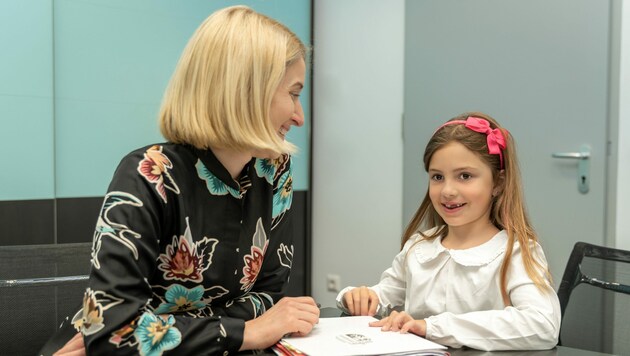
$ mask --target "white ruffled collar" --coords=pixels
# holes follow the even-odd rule
[[[456,263],[465,266],[481,266],[486,265],[493,261],[504,253],[507,245],[508,237],[506,231],[502,230],[495,235],[488,241],[481,245],[472,248],[460,250],[448,249],[441,244],[442,236],[438,237],[431,241],[423,241],[417,244],[415,248],[415,254],[417,259],[420,263],[424,263],[433,260],[442,253],[446,253],[450,255]],[[419,234],[417,238],[422,238]]]

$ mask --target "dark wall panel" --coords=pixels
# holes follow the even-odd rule
[[[45,244],[54,243],[54,200],[30,200],[8,201],[0,201],[0,245],[22,245]]]
[[[86,198],[71,198],[57,199],[57,243],[63,243],[91,242],[94,232],[98,215],[103,201],[103,197],[90,197]]]
[[[89,197],[85,198],[68,198],[53,200],[0,201],[0,246],[7,245],[62,244],[68,243],[91,242],[96,222],[102,203],[103,197]],[[310,291],[310,254],[306,254],[310,247],[310,224],[308,192],[304,191],[295,191],[293,199],[294,220],[294,257],[287,295],[293,296],[308,295]],[[55,203],[56,205],[56,218],[57,238],[55,242]]]

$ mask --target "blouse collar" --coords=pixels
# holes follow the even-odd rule
[[[238,182],[232,178],[228,171],[210,149],[202,150],[195,148],[193,148],[197,157],[201,160],[203,164],[211,173],[228,186],[237,190],[242,190]],[[257,159],[253,158],[246,164],[239,178],[239,182],[243,178],[247,179],[250,169],[253,165],[253,162]]]
[[[424,241],[419,243],[415,250],[416,258],[422,263],[430,261],[436,258],[443,253],[449,254],[453,259],[457,263],[464,266],[480,266],[488,264],[504,253],[507,245],[508,238],[505,230],[501,230],[488,241],[483,244],[472,248],[460,250],[448,249],[441,244],[442,236],[438,237],[431,241]]]

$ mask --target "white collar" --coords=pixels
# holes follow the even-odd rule
[[[508,237],[505,230],[501,230],[488,241],[478,246],[467,249],[458,250],[452,249],[447,249],[441,244],[442,236],[438,237],[431,241],[422,241],[417,244],[415,250],[416,257],[421,264],[432,260],[441,254],[446,253],[450,255],[456,263],[465,266],[480,266],[488,264],[504,253],[507,245]],[[422,237],[419,233],[415,239],[421,239]]]

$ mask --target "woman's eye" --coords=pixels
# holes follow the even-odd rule
[[[300,93],[290,93],[291,96],[294,100],[299,98],[300,97]]]

